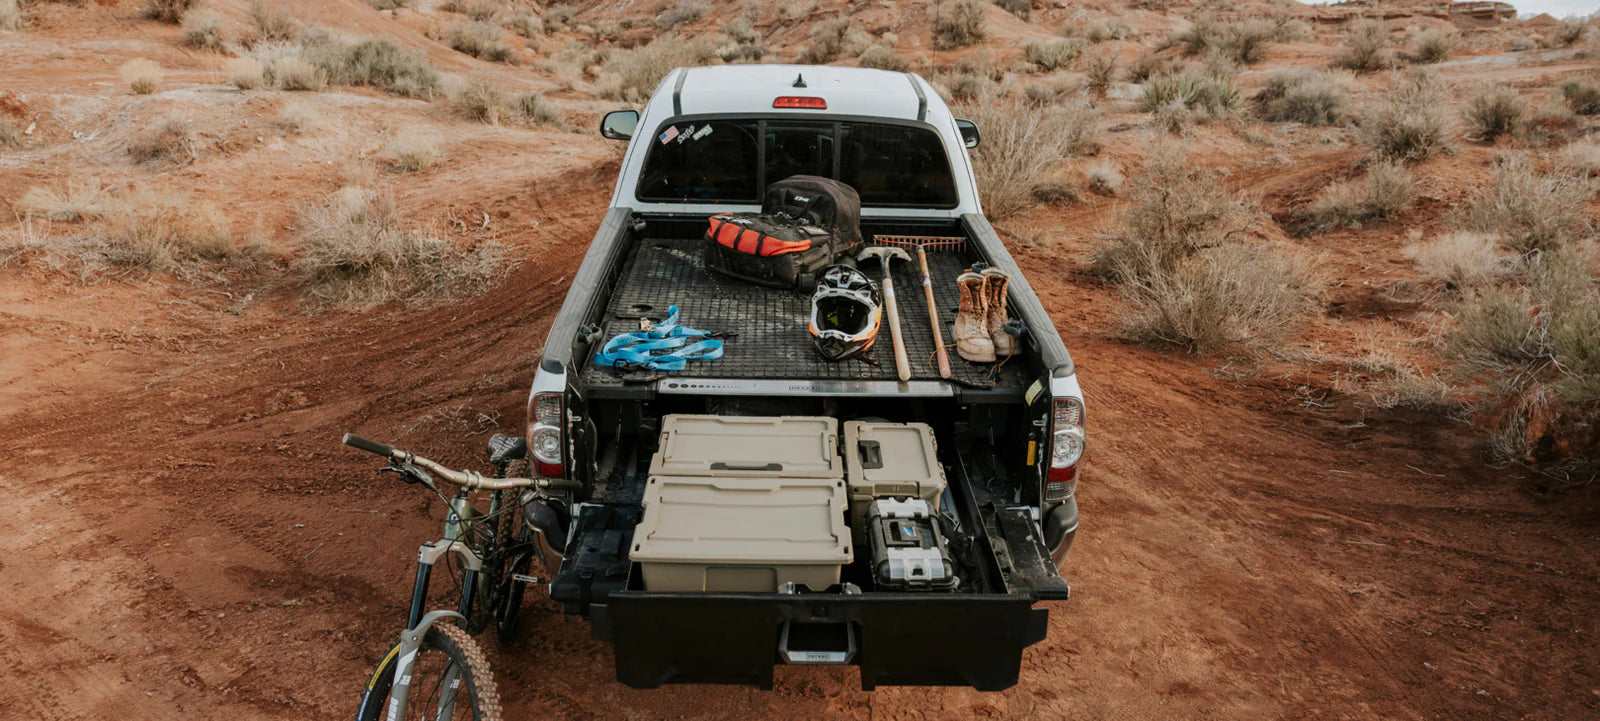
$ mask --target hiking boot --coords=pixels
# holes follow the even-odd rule
[[[1007,306],[1009,276],[994,267],[984,269],[981,274],[986,305],[985,326],[992,341],[995,357],[1008,357],[1018,353],[1017,338],[1004,331],[1004,327],[1008,319]]]
[[[958,355],[962,358],[972,362],[987,363],[996,361],[995,347],[986,320],[988,313],[988,300],[985,290],[985,278],[981,275],[969,270],[956,278],[960,294],[959,309],[952,327],[952,334]]]

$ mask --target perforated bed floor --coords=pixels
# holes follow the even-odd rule
[[[870,354],[877,366],[857,359],[828,363],[812,347],[806,325],[811,307],[808,294],[764,287],[706,271],[699,239],[646,239],[628,264],[607,308],[604,337],[638,329],[638,317],[662,320],[671,304],[680,307],[679,323],[696,329],[738,333],[726,341],[722,359],[689,362],[687,369],[664,374],[672,377],[705,378],[836,380],[896,380],[892,342],[886,321]],[[1021,358],[1012,359],[996,372],[992,364],[971,364],[956,356],[949,330],[956,313],[958,293],[954,280],[969,264],[965,254],[929,253],[929,266],[955,381],[969,387],[1023,388],[1025,371]],[[895,262],[893,270],[903,334],[914,380],[938,380],[933,337],[929,328],[920,272],[913,255],[912,263]],[[646,380],[663,374],[620,374],[613,370],[589,366],[582,372],[585,383],[610,384]],[[877,281],[882,276],[876,260],[860,264],[864,272]]]

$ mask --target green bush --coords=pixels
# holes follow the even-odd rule
[[[1467,134],[1470,139],[1482,142],[1491,142],[1502,135],[1521,136],[1527,120],[1528,111],[1525,101],[1513,90],[1501,87],[1491,87],[1479,92],[1470,99],[1462,114],[1467,127]]]

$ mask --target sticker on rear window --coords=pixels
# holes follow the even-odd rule
[[[665,144],[678,137],[680,133],[676,126],[671,126],[659,136],[659,141],[661,144]]]
[[[681,144],[690,138],[692,133],[695,131],[695,126],[691,124],[687,126],[677,138],[677,142]]]
[[[692,139],[695,140],[699,140],[713,132],[712,126],[708,125],[703,126],[693,134]]]

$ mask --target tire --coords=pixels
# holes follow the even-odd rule
[[[506,568],[504,582],[507,586],[496,610],[497,639],[502,644],[510,644],[514,641],[519,621],[526,585],[513,579],[516,574],[526,575],[531,567],[533,552],[529,550],[520,553],[511,559]],[[523,526],[517,537],[519,545],[531,541],[531,533]]]
[[[439,623],[431,626],[419,650],[414,674],[425,672],[424,661],[442,662],[441,671],[453,664],[461,670],[460,685],[464,690],[470,715],[463,716],[462,697],[458,696],[454,718],[465,718],[474,721],[501,721],[502,713],[498,689],[485,655],[471,636],[448,619],[440,619]],[[356,717],[356,721],[380,721],[385,715],[399,654],[399,643],[390,648],[369,679],[366,685]],[[429,701],[433,697],[428,686],[428,679],[415,674],[405,718],[432,719],[437,715]]]

